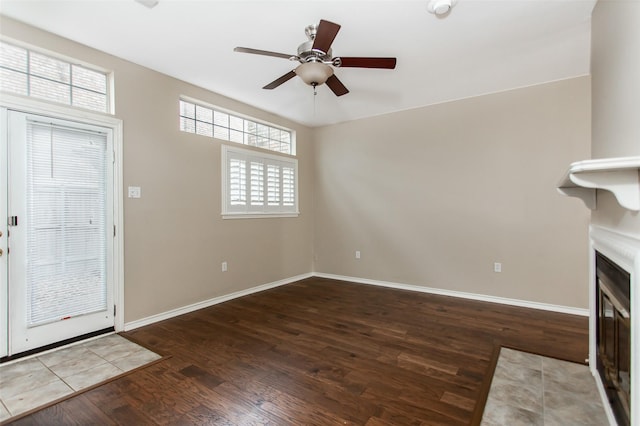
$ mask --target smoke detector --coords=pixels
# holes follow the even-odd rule
[[[159,2],[159,0],[134,0],[137,2],[145,6],[150,9],[154,8]]]
[[[439,17],[442,17],[448,14],[458,1],[456,0],[430,0],[427,6],[427,10],[432,13]]]

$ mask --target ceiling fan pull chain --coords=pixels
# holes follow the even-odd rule
[[[316,100],[317,92],[316,87],[317,89],[317,84],[312,84],[313,89],[313,93],[314,97],[313,98],[313,112],[315,118],[316,112]]]

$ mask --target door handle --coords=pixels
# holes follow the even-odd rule
[[[0,258],[2,256],[3,252],[2,248],[1,250],[0,248]]]

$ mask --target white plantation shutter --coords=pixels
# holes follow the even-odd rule
[[[269,206],[280,206],[281,194],[282,188],[280,184],[281,180],[280,177],[281,167],[277,165],[267,164],[267,198]]]
[[[251,161],[250,178],[251,202],[251,206],[264,206],[264,166],[262,162],[258,161]]]
[[[246,206],[246,161],[234,158],[230,158],[228,167],[229,173],[228,179],[229,185],[229,204],[232,206]]]
[[[106,278],[106,223],[107,135],[30,121],[27,127],[27,209],[26,232],[27,264],[26,272],[27,288],[27,326],[34,326],[107,309]]]
[[[282,171],[283,180],[282,178],[283,199],[283,205],[288,207],[294,206],[296,201],[296,170],[292,167],[283,166]]]
[[[222,216],[242,215],[247,216],[258,215],[289,216],[298,214],[297,193],[297,160],[289,157],[281,157],[274,155],[222,145],[222,166],[223,170],[222,195]]]

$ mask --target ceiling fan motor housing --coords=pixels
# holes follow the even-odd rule
[[[331,61],[332,57],[332,51],[331,47],[327,53],[317,49],[313,49],[313,40],[309,40],[299,45],[297,52],[297,55],[301,63],[310,62],[324,62]]]

